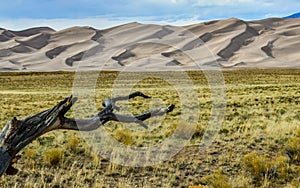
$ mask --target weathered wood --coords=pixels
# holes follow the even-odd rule
[[[72,106],[78,99],[71,96],[60,102],[54,107],[39,113],[20,120],[14,117],[13,119],[6,124],[0,135],[0,177],[5,172],[12,175],[17,173],[17,169],[12,166],[17,161],[16,156],[18,152],[31,142],[40,136],[50,131],[58,129],[62,129],[86,131],[90,131],[95,130],[109,121],[128,122],[138,123],[145,128],[148,128],[143,121],[154,116],[160,116],[172,111],[174,108],[174,104],[166,108],[155,109],[135,116],[127,116],[114,113],[114,109],[119,110],[119,107],[115,103],[121,100],[127,100],[136,97],[150,98],[150,97],[140,92],[136,92],[127,96],[115,97],[117,98],[104,99],[103,104],[104,108],[97,114],[93,117],[88,119],[77,119],[64,117],[65,115]]]

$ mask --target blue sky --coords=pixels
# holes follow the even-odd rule
[[[300,11],[300,4],[298,0],[205,0],[114,0],[12,0],[10,1],[0,1],[0,27],[17,30],[38,26],[49,26],[57,30],[76,25],[86,25],[101,29],[124,23],[135,21],[146,23],[170,24],[177,25],[186,25],[203,21],[219,19],[224,19],[234,17],[247,20],[261,19],[269,17],[283,17]]]

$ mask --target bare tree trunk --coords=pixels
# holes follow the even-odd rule
[[[93,117],[88,119],[74,119],[65,117],[65,115],[72,106],[78,99],[71,96],[65,99],[52,108],[26,118],[19,120],[15,117],[7,123],[0,135],[0,177],[4,173],[12,175],[16,174],[18,170],[13,167],[13,164],[17,161],[16,154],[28,144],[40,136],[50,131],[58,129],[89,131],[95,130],[109,121],[130,122],[134,122],[139,124],[145,128],[148,128],[143,121],[154,116],[160,116],[172,111],[174,108],[174,104],[166,108],[155,109],[135,116],[127,116],[113,113],[114,109],[118,110],[120,108],[115,105],[115,103],[120,100],[127,100],[136,97],[151,98],[140,92],[136,92],[127,96],[115,97],[117,98],[104,99],[103,104],[104,108],[97,114]]]

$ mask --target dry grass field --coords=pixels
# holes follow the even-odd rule
[[[177,154],[167,161],[153,166],[141,167],[122,166],[112,163],[98,155],[88,143],[84,140],[79,132],[61,130],[48,133],[34,141],[18,154],[22,157],[15,166],[20,170],[16,176],[3,175],[0,179],[0,187],[150,187],[213,187],[217,188],[230,187],[300,187],[300,70],[276,70],[241,70],[223,71],[226,88],[227,105],[223,124],[211,146],[205,152],[199,152],[199,145],[210,118],[211,102],[211,96],[210,89],[202,72],[198,71],[188,73],[197,91],[200,107],[199,120],[194,134],[189,143]],[[71,95],[74,77],[74,72],[56,72],[54,73],[0,73],[0,129],[13,117],[22,118],[52,107],[67,96]],[[104,128],[117,140],[125,145],[144,146],[150,146],[161,142],[172,134],[179,124],[180,108],[176,108],[173,112],[167,114],[165,119],[160,125],[149,131],[141,132],[139,125],[129,125],[113,122],[106,123]],[[160,79],[150,78],[140,82],[133,88],[162,101],[167,105],[174,103],[178,107],[182,105],[178,94],[170,84]],[[119,72],[103,72],[99,76],[95,91],[96,95],[96,106],[100,111],[102,99],[111,96],[113,83]],[[130,100],[130,111],[134,114],[140,113],[152,107],[151,100],[138,99]],[[180,77],[176,77],[176,72],[165,72],[172,78],[180,83]],[[136,77],[135,73],[126,73],[128,80],[124,80],[124,84],[132,78]],[[155,119],[144,122],[150,125],[155,123]],[[87,117],[93,114],[82,114]],[[67,115],[72,116],[71,112]]]

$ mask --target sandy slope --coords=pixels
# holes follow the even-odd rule
[[[0,71],[41,71],[107,69],[114,70],[168,70],[210,68],[236,68],[257,67],[261,68],[300,67],[300,19],[285,19],[273,18],[248,22],[233,18],[225,20],[211,21],[183,27],[166,26],[147,24],[131,23],[100,31],[90,27],[74,27],[59,31],[55,31],[48,27],[33,28],[22,31],[12,31],[0,28]]]

